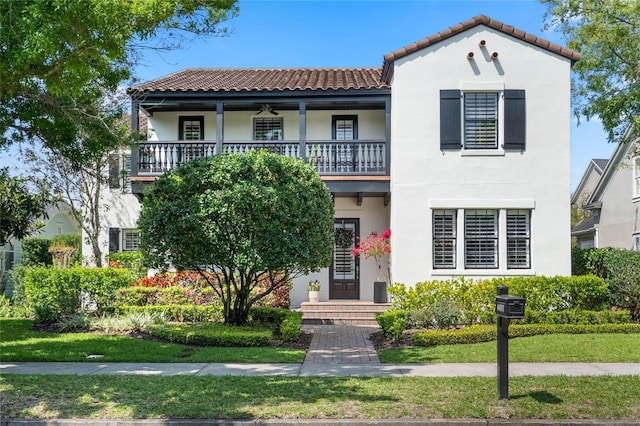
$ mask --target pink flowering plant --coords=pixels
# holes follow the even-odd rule
[[[391,231],[388,229],[380,235],[374,232],[364,239],[358,242],[353,251],[353,256],[357,256],[361,254],[365,255],[365,259],[373,258],[376,263],[378,276],[378,280],[382,282],[382,270],[380,261],[383,256],[390,254],[391,251],[390,240]]]

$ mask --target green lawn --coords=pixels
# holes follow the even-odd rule
[[[1,319],[0,324],[0,359],[4,362],[34,361],[65,362],[93,361],[106,362],[251,362],[274,363],[301,363],[305,354],[305,350],[267,347],[238,348],[230,347],[206,347],[175,344],[124,336],[87,333],[45,333],[30,330],[31,320]],[[103,357],[92,359],[86,358],[90,355],[103,355]]]
[[[3,374],[0,378],[0,392],[3,402],[0,409],[0,418],[74,418],[127,419],[138,418],[296,419],[448,418],[635,419],[640,419],[640,378],[627,376],[617,377],[513,377],[510,381],[510,400],[498,400],[496,378],[388,378],[338,377],[330,378],[308,377],[253,377],[183,376],[161,377],[135,376],[72,376],[50,375],[40,376]]]
[[[640,362],[640,334],[552,334],[509,339],[509,361],[514,362]],[[432,363],[455,362],[495,362],[497,358],[497,343],[493,341],[484,343],[456,345],[446,345],[427,347],[416,347],[404,349],[387,349],[378,351],[379,358],[385,363]]]

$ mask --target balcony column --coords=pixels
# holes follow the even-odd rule
[[[300,101],[299,104],[299,155],[301,159],[305,162],[307,161],[306,150],[306,101]]]
[[[139,172],[139,144],[140,138],[138,134],[139,132],[139,103],[135,100],[132,99],[131,104],[131,128],[132,132],[135,136],[135,139],[131,146],[131,167],[130,176],[138,176]]]
[[[391,102],[388,97],[385,101],[385,147],[386,165],[385,169],[386,175],[390,176],[390,165],[391,163],[390,158],[391,148],[390,143],[391,145]]]
[[[216,105],[216,154],[222,154],[223,150],[224,134],[224,108],[222,102],[217,102]]]

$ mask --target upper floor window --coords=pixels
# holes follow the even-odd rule
[[[279,117],[266,117],[264,118],[254,118],[253,125],[253,139],[255,140],[278,141],[283,140],[283,119]]]
[[[636,156],[638,157],[634,157],[633,162],[633,197],[640,197],[640,156]]]
[[[180,116],[179,119],[179,140],[204,140],[204,116]]]
[[[446,150],[461,149],[472,150],[502,149],[507,150],[524,150],[526,145],[526,113],[525,90],[509,90],[486,92],[464,91],[456,90],[440,90],[440,150]]]
[[[464,149],[493,149],[498,148],[498,93],[464,93]]]
[[[126,189],[130,188],[130,182],[129,178],[131,171],[131,155],[128,153],[123,153],[119,154],[110,154],[108,158],[109,171],[109,175],[108,179],[109,187],[113,189],[118,188]]]
[[[354,140],[358,139],[357,115],[336,115],[332,117],[332,139],[337,140]]]

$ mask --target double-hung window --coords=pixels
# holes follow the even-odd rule
[[[134,251],[139,249],[139,231],[136,229],[122,229],[122,247],[123,251]]]
[[[283,140],[283,119],[279,117],[268,117],[266,118],[254,118],[253,125],[253,139],[259,141],[279,141]]]
[[[526,146],[526,104],[525,90],[497,89],[488,91],[460,90],[440,90],[440,150],[446,150],[514,150],[523,151]]]
[[[456,210],[434,210],[433,215],[433,265],[434,269],[450,269],[456,267]]]
[[[464,149],[498,149],[498,93],[492,92],[487,93],[481,92],[464,93]]]
[[[486,269],[498,267],[498,212],[495,210],[465,210],[464,222],[465,242],[465,268],[470,269]]]

